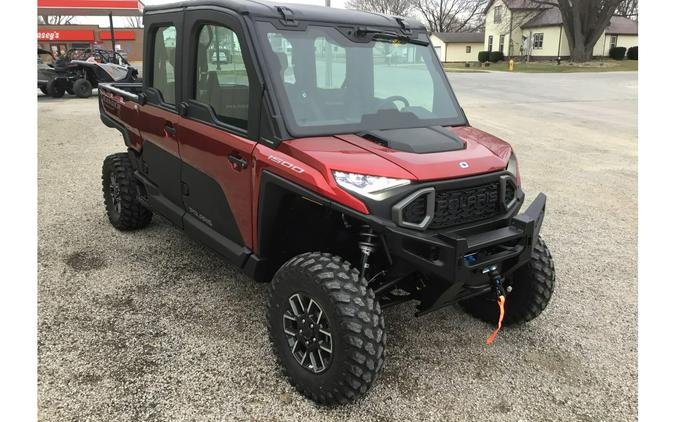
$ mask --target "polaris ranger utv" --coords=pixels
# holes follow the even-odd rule
[[[518,214],[524,200],[516,158],[508,144],[469,125],[422,25],[412,20],[350,10],[238,0],[199,0],[145,8],[144,82],[101,84],[98,98],[103,123],[122,132],[127,151],[106,157],[103,166],[103,193],[109,221],[120,231],[146,227],[155,212],[214,250],[256,280],[271,283],[267,312],[269,335],[276,355],[293,385],[309,398],[324,404],[345,403],[366,393],[383,367],[385,352],[384,308],[414,299],[418,316],[459,303],[468,313],[497,326],[524,323],[540,315],[553,295],[555,276],[552,258],[540,234],[546,198],[540,193],[523,214]],[[228,60],[213,60],[227,48]]]

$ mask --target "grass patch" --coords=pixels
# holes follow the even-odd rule
[[[638,61],[634,60],[629,60],[617,61],[608,59],[603,61],[598,60],[587,63],[578,64],[574,64],[567,62],[563,62],[559,65],[553,62],[545,62],[515,63],[514,72],[531,73],[564,73],[587,72],[635,71],[638,71]],[[508,62],[500,62],[498,63],[491,63],[489,67],[481,68],[478,63],[472,63],[471,67],[467,68],[464,63],[443,63],[444,69],[449,72],[480,71],[508,71]]]

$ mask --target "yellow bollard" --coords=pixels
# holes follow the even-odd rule
[[[511,59],[509,61],[509,71],[513,71],[514,69],[514,61],[515,60]]]

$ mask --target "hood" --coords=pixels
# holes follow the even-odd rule
[[[397,143],[380,142],[367,134],[362,136],[356,135],[340,135],[335,137],[354,146],[367,151],[394,164],[412,175],[417,180],[424,181],[459,178],[502,170],[506,168],[511,151],[510,145],[500,139],[478,129],[469,127],[442,128],[451,132],[448,140],[449,146],[445,148],[438,148],[426,153],[415,152],[409,148],[399,148]],[[464,145],[460,149],[456,147],[457,140]],[[336,168],[336,169],[348,171],[347,169]]]

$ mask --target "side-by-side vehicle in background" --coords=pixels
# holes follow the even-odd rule
[[[127,62],[119,53],[100,49],[71,49],[63,56],[53,60],[51,64],[41,64],[40,57],[48,54],[53,57],[49,51],[38,49],[38,88],[45,94],[55,98],[63,97],[66,92],[81,98],[89,98],[92,94],[92,90],[100,84],[113,82],[124,83],[139,82],[138,71]]]

